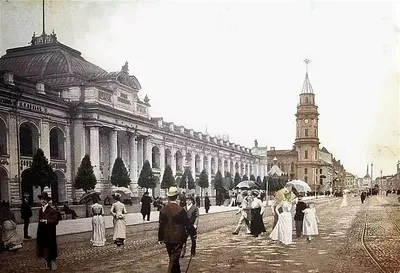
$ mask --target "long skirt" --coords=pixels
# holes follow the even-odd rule
[[[123,245],[126,237],[126,223],[124,219],[115,219],[114,217],[114,233],[113,237],[114,243],[118,245],[118,246]]]
[[[291,212],[283,212],[278,215],[278,220],[276,225],[270,235],[270,238],[275,241],[279,241],[286,245],[290,245],[292,242],[292,223]]]
[[[4,247],[9,250],[16,250],[22,248],[22,244],[23,242],[19,235],[17,234],[16,227],[17,227],[15,223],[11,220],[8,220],[3,223],[2,236],[2,240],[4,244]]]
[[[250,230],[252,235],[257,237],[257,236],[263,232],[263,222],[262,218],[260,214],[261,208],[257,208],[255,209],[251,209],[251,217]]]
[[[105,221],[102,215],[94,215],[92,219],[92,224],[93,232],[91,241],[94,247],[95,246],[104,246],[106,241],[105,234]]]

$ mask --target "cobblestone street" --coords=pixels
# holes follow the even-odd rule
[[[320,220],[319,229],[321,233],[308,244],[304,238],[297,240],[289,247],[271,243],[268,236],[272,226],[272,217],[269,213],[265,218],[267,233],[258,239],[241,234],[235,237],[231,233],[239,217],[233,212],[219,213],[201,216],[199,223],[199,230],[197,256],[192,259],[189,272],[313,272],[379,272],[378,267],[363,249],[362,239],[366,211],[368,224],[364,238],[364,243],[387,272],[400,272],[399,230],[395,227],[399,224],[400,214],[397,197],[376,196],[367,199],[365,204],[361,205],[359,197],[349,197],[349,207],[340,207],[341,198],[322,198],[317,200],[317,213]],[[118,248],[112,244],[112,229],[107,229],[107,245],[102,248],[91,247],[89,243],[90,232],[58,237],[60,252],[58,272],[165,272],[168,261],[165,248],[156,244],[156,234],[157,222],[141,225],[129,226],[126,246]],[[39,272],[44,265],[35,258],[35,240],[25,242],[23,251],[15,253],[1,253],[0,272]],[[184,258],[181,264],[182,270],[186,269],[188,258]]]

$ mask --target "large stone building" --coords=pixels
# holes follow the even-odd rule
[[[175,176],[180,176],[186,163],[197,177],[203,169],[207,170],[210,181],[217,171],[251,175],[263,177],[266,173],[266,155],[262,148],[255,147],[253,155],[249,148],[231,142],[227,139],[217,138],[149,115],[150,101],[147,95],[142,101],[139,97],[141,86],[135,76],[129,74],[128,63],[124,65],[120,71],[109,72],[85,60],[80,52],[59,42],[55,33],[32,37],[31,45],[7,50],[6,54],[0,58],[0,193],[1,199],[10,200],[14,203],[18,203],[22,194],[29,193],[31,198],[36,195],[37,190],[23,181],[24,173],[32,163],[32,158],[37,148],[41,148],[53,167],[58,177],[58,182],[51,187],[52,198],[60,201],[75,200],[83,193],[74,189],[72,181],[85,154],[89,154],[97,181],[96,189],[107,194],[110,190],[109,178],[115,159],[120,156],[125,163],[131,179],[131,189],[136,196],[140,195],[137,180],[144,161],[149,160],[154,173],[162,177],[166,164],[170,165]],[[213,185],[209,186],[208,192],[213,194]],[[161,194],[159,186],[155,190],[156,195]]]

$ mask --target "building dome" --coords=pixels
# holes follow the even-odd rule
[[[104,75],[108,73],[98,66],[87,61],[82,57],[80,52],[58,42],[15,48],[7,50],[5,55],[0,58],[0,70],[5,70],[10,71],[19,76],[34,80],[42,80],[49,85],[57,87],[76,85],[86,82],[95,75]]]

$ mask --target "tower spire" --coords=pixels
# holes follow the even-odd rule
[[[45,0],[42,1],[43,16],[43,30],[42,34],[44,37],[45,33]]]
[[[306,74],[305,79],[303,85],[302,92],[300,93],[305,94],[309,93],[313,94],[314,93],[308,76],[308,65],[311,61],[310,59],[306,59],[305,58],[304,63],[306,63]]]

